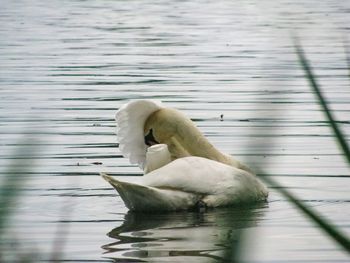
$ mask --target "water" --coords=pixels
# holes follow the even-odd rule
[[[16,161],[18,167],[25,166],[27,181],[7,233],[6,255],[8,262],[13,254],[36,254],[41,261],[48,261],[52,256],[51,250],[64,249],[63,260],[74,262],[218,262],[224,248],[238,237],[241,229],[245,229],[241,254],[245,262],[348,262],[349,257],[317,227],[301,214],[274,189],[270,189],[269,202],[256,207],[214,210],[203,214],[181,213],[166,215],[137,215],[129,213],[116,193],[97,175],[102,171],[136,183],[142,173],[122,157],[117,147],[114,124],[114,112],[129,99],[154,98],[162,100],[166,105],[180,109],[193,119],[202,131],[217,148],[234,156],[252,167],[258,167],[281,183],[349,235],[349,170],[336,145],[333,137],[297,62],[291,35],[298,35],[311,62],[333,110],[345,133],[350,135],[350,91],[344,44],[349,37],[350,5],[348,1],[329,0],[325,1],[219,1],[77,1],[16,1],[2,0],[0,12],[0,110],[0,162],[2,174],[11,162]],[[26,149],[32,152],[30,159],[22,152]],[[25,160],[36,165],[31,171]],[[224,121],[219,122],[220,114],[224,114]]]

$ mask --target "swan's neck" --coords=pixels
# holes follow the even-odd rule
[[[157,144],[152,146],[151,145],[148,149],[147,148],[145,169],[144,170],[145,174],[157,169],[171,162],[171,158],[170,153],[166,144]]]
[[[196,129],[192,128],[192,133],[187,135],[186,139],[184,140],[175,136],[171,138],[172,144],[170,145],[176,145],[176,147],[169,147],[170,152],[176,151],[177,149],[181,150],[177,154],[182,157],[187,156],[197,156],[202,157],[213,160],[232,166],[242,169],[247,170],[245,166],[235,159],[228,155],[223,153],[213,146],[199,130],[195,127]]]
[[[233,158],[231,156],[224,154],[214,147],[205,137],[191,120],[176,110],[165,108],[157,111],[150,115],[145,124],[145,135],[149,133],[152,130],[154,138],[157,142],[168,145],[170,154],[173,160],[183,157],[190,156],[198,156],[213,160],[248,171],[249,169]]]

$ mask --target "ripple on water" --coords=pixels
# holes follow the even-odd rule
[[[0,69],[0,183],[5,174],[20,175],[15,171],[8,171],[8,166],[14,162],[17,168],[28,170],[21,178],[26,181],[8,233],[8,243],[21,245],[4,251],[10,255],[12,251],[38,251],[43,261],[48,261],[59,223],[70,229],[64,248],[64,260],[71,262],[168,262],[216,262],[232,239],[236,240],[240,229],[244,229],[249,251],[241,252],[248,262],[346,262],[348,257],[307,220],[274,189],[270,189],[270,203],[262,207],[215,210],[203,214],[179,213],[167,215],[137,215],[129,213],[119,197],[98,175],[102,171],[137,183],[142,172],[123,158],[118,148],[114,125],[114,112],[130,99],[155,98],[164,101],[166,105],[180,109],[190,116],[213,144],[253,167],[263,168],[265,176],[272,176],[293,192],[304,202],[323,214],[343,230],[348,231],[348,208],[349,170],[342,157],[321,111],[308,87],[296,58],[290,37],[290,31],[297,31],[333,111],[345,133],[349,136],[350,103],[349,81],[343,43],[349,31],[350,18],[346,1],[250,1],[246,2],[232,1],[211,2],[199,1],[63,1],[18,1],[2,0],[0,12],[0,54],[2,59]],[[41,151],[25,154],[38,144]],[[28,163],[36,165],[30,172]]]

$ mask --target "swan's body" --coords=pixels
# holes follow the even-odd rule
[[[127,207],[131,210],[142,211],[165,210],[179,210],[188,209],[193,207],[200,202],[204,203],[208,207],[214,207],[243,204],[251,203],[266,200],[268,192],[265,186],[253,175],[243,170],[214,161],[205,158],[192,156],[177,159],[164,166],[149,173],[143,176],[142,185],[121,182],[105,175],[105,177],[119,193]]]
[[[119,140],[119,147],[124,156],[128,157],[131,163],[138,163],[145,173],[141,184],[128,183],[119,181],[107,175],[102,175],[119,193],[125,204],[130,210],[141,211],[180,210],[192,208],[199,203],[211,207],[225,206],[266,200],[268,193],[267,188],[252,174],[248,168],[230,156],[222,153],[213,146],[209,142],[192,122],[192,121],[176,110],[165,108],[161,103],[145,100],[131,102],[122,107],[117,113],[116,118],[118,128],[117,133]]]

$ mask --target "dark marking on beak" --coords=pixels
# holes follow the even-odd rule
[[[147,146],[153,146],[151,145],[159,144],[159,142],[157,142],[153,135],[153,131],[151,128],[149,132],[144,138],[144,141]]]

